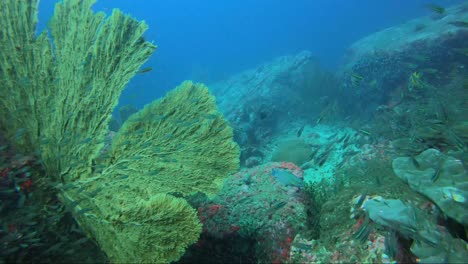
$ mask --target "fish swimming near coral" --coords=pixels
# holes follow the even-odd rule
[[[358,74],[355,73],[351,75],[351,83],[353,87],[358,87],[361,83],[363,81],[364,77]]]
[[[297,137],[301,137],[303,131],[305,127],[305,125],[304,125],[298,130],[297,135]]]
[[[408,85],[408,89],[410,92],[416,89],[420,89],[424,88],[424,84],[422,80],[422,73],[418,72],[413,72],[410,76]]]
[[[466,194],[465,194],[460,190],[454,187],[444,187],[442,190],[443,198],[449,200],[451,200],[458,203],[464,203],[468,200],[465,197]]]
[[[292,186],[300,188],[304,187],[304,181],[300,178],[294,175],[294,174],[287,170],[277,168],[273,168],[272,171],[272,176],[274,177],[281,183],[288,186]]]
[[[449,24],[459,27],[466,27],[464,28],[468,27],[468,23],[467,21],[463,21],[459,20],[457,21],[449,22]]]
[[[426,7],[433,12],[437,14],[441,15],[445,13],[445,8],[442,7],[434,4],[428,4]]]
[[[138,71],[137,74],[141,74],[146,73],[152,71],[153,68],[151,67],[146,67],[148,68],[144,68]]]

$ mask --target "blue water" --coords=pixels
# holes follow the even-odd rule
[[[302,50],[309,50],[318,58],[325,67],[332,69],[337,67],[347,47],[357,40],[369,34],[431,12],[424,6],[431,3],[447,6],[463,2],[459,0],[428,1],[424,0],[397,0],[387,1],[365,0],[226,0],[173,0],[169,1],[149,0],[99,0],[94,8],[108,13],[114,8],[118,8],[140,20],[144,20],[151,26],[146,34],[147,39],[153,41],[160,47],[149,60],[147,66],[153,67],[153,71],[135,77],[121,96],[121,105],[130,103],[140,108],[187,79],[192,79],[200,82],[211,83],[279,56],[296,53]],[[40,4],[40,29],[52,14],[54,0],[43,0]]]

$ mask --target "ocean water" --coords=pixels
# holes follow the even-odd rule
[[[90,0],[1,1],[0,31],[0,262],[108,263],[460,263],[468,260],[468,176],[466,171],[468,143],[468,3],[462,0],[371,1],[319,0],[188,1],[100,0],[88,7]],[[136,20],[145,22],[149,28],[140,37]],[[114,8],[121,10],[129,20],[111,16]],[[99,20],[97,11],[110,18],[94,25],[87,22]],[[60,13],[56,5],[69,7]]]
[[[355,41],[371,33],[406,21],[412,18],[431,13],[425,6],[432,1],[394,1],[383,3],[377,3],[371,0],[354,2],[340,0],[332,1],[296,1],[287,4],[280,0],[232,1],[202,3],[191,1],[148,1],[144,0],[130,1],[121,0],[117,1],[99,0],[95,5],[95,9],[109,13],[115,7],[139,19],[144,20],[150,25],[145,37],[159,46],[159,51],[152,56],[146,65],[153,67],[153,71],[145,75],[135,77],[124,93],[122,103],[131,103],[140,107],[148,103],[187,79],[208,83],[226,78],[233,74],[253,67],[279,56],[296,53],[303,50],[309,50],[320,59],[324,66],[331,69],[337,68],[346,49]],[[40,1],[39,28],[43,27],[52,14],[55,1],[51,0]],[[441,5],[453,5],[464,1],[445,0],[440,2]]]

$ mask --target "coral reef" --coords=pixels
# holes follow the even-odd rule
[[[109,16],[91,9],[96,0],[65,0],[57,3],[47,30],[36,36],[38,0],[2,0],[0,4],[0,210],[0,262],[78,261],[83,262],[211,262],[307,263],[311,262],[372,263],[461,262],[467,259],[468,196],[466,166],[468,149],[466,39],[467,4],[445,9],[442,17],[423,17],[370,35],[351,46],[345,62],[336,76],[322,68],[309,51],[279,58],[214,84],[209,89],[203,84],[186,81],[162,98],[137,111],[128,107],[120,108],[120,119],[112,119],[112,113],[125,86],[157,47],[142,37],[148,26],[117,10]],[[245,167],[238,173],[239,163]]]
[[[21,262],[45,262],[64,263],[75,262],[86,263],[105,262],[107,258],[97,245],[84,234],[65,206],[56,197],[56,192],[52,186],[48,186],[43,176],[44,172],[40,162],[32,156],[26,156],[19,154],[12,145],[7,143],[0,135],[0,224],[0,261],[8,263]]]
[[[103,12],[95,13],[90,9],[95,0],[68,0],[57,3],[49,25],[50,38],[47,31],[35,38],[35,28],[37,20],[37,0],[19,1],[8,0],[0,2],[0,8],[5,11],[0,20],[0,35],[1,109],[0,126],[2,134],[22,153],[35,153],[46,171],[41,177],[45,187],[52,188],[89,238],[94,239],[113,262],[169,262],[179,259],[187,246],[198,239],[201,227],[195,211],[182,196],[196,192],[215,193],[224,177],[238,168],[239,149],[232,139],[232,130],[217,109],[214,99],[204,85],[185,82],[164,98],[149,105],[128,120],[113,138],[109,151],[103,153],[111,114],[125,85],[157,47],[141,37],[148,26],[115,9],[108,19]]]

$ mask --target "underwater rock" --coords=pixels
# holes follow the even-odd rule
[[[429,149],[414,157],[401,157],[394,159],[392,164],[395,174],[400,178],[409,184],[412,189],[424,195],[430,199],[448,216],[454,219],[465,226],[468,226],[468,179],[466,171],[461,160],[455,158],[444,154],[435,149]]]
[[[305,198],[303,193],[296,187],[285,184],[272,175],[272,170],[279,169],[286,171],[298,179],[302,179],[302,171],[292,163],[281,163],[270,163],[241,171],[229,177],[219,195],[213,198],[210,204],[199,207],[198,213],[203,225],[203,232],[217,238],[227,238],[238,235],[246,240],[253,240],[257,241],[255,250],[257,259],[262,263],[284,262],[289,256],[289,251],[292,241],[297,233],[304,229],[306,221],[306,214],[303,202]]]
[[[447,8],[443,17],[426,16],[414,19],[402,24],[387,28],[358,40],[348,50],[345,56],[344,63],[340,69],[340,77],[346,97],[345,101],[348,111],[356,111],[360,110],[360,114],[370,114],[378,108],[392,108],[401,101],[401,95],[407,93],[417,93],[424,89],[426,82],[439,85],[448,82],[459,67],[467,64],[466,47],[466,40],[468,36],[468,29],[459,21],[468,21],[468,3],[458,6]]]
[[[386,199],[379,196],[365,200],[361,207],[372,221],[392,231],[396,231],[405,238],[414,240],[410,250],[418,257],[421,263],[460,263],[468,259],[467,243],[461,239],[453,238],[445,228],[436,224],[436,219],[410,203],[405,203],[400,200]]]
[[[241,146],[252,145],[260,145],[266,141],[278,131],[289,129],[291,123],[301,118],[317,118],[312,113],[321,113],[323,106],[327,104],[326,100],[319,100],[329,94],[330,88],[334,83],[333,75],[322,68],[318,62],[309,51],[304,51],[295,55],[279,57],[270,62],[261,65],[256,68],[239,73],[226,80],[209,85],[210,89],[217,98],[218,105],[235,130],[235,139]]]

